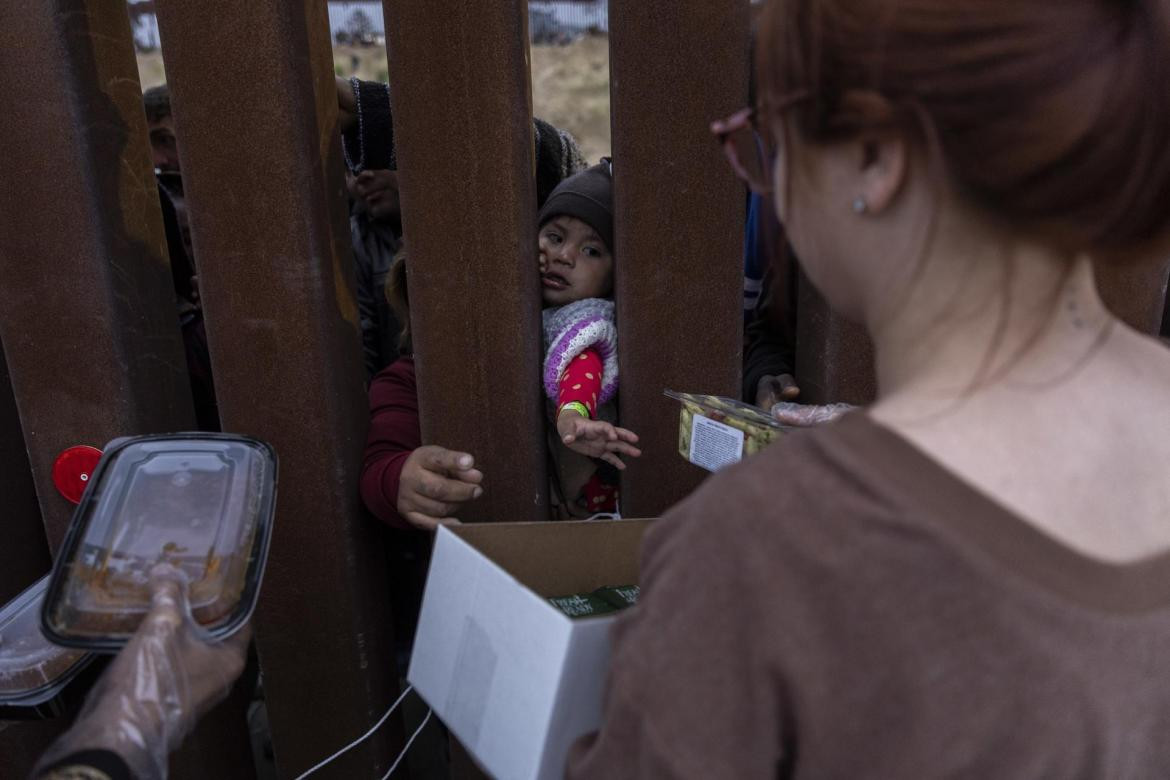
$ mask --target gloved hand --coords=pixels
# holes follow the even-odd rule
[[[225,697],[244,668],[251,632],[249,625],[221,643],[210,642],[191,614],[185,578],[176,568],[163,564],[151,571],[152,608],[133,637],[112,662],[92,690],[75,724],[52,745],[42,758],[32,776],[37,777],[43,769],[80,750],[109,750],[121,756],[138,779],[149,780],[166,778],[169,753],[178,747],[202,714]]]
[[[839,403],[824,405],[806,405],[790,402],[779,402],[772,406],[771,411],[772,417],[783,425],[802,427],[813,426],[830,422],[858,407],[845,403]]]

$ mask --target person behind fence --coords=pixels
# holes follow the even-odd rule
[[[403,323],[395,317],[383,294],[392,261],[402,244],[402,217],[398,186],[398,167],[388,84],[337,77],[336,83],[344,156],[347,167],[347,186],[351,200],[351,238],[354,251],[358,301],[365,367],[368,379],[400,357],[397,345]],[[573,135],[540,119],[533,119],[537,209],[544,203],[552,189],[564,178],[584,168],[585,162]]]
[[[160,205],[192,394],[197,426],[202,431],[219,431],[220,425],[208,344],[187,215],[168,86],[163,85],[147,89],[143,94],[143,105],[146,114]]]
[[[618,472],[625,467],[620,456],[639,457],[638,436],[613,424],[618,383],[617,331],[612,296],[614,283],[612,163],[608,159],[563,181],[551,194],[539,213],[538,256],[542,282],[544,353],[542,369],[543,386],[551,405],[558,440],[551,446],[554,464],[554,500],[559,510],[571,517],[618,512]]]
[[[1157,339],[1129,328],[1103,305],[1093,267],[1163,259],[1170,250],[1170,0],[1067,0],[1058,4],[994,0],[772,0],[764,11],[756,59],[761,87],[757,123],[775,154],[733,161],[740,175],[771,196],[805,271],[833,309],[864,324],[875,342],[879,400],[826,426],[791,433],[760,454],[715,475],[646,531],[639,605],[616,620],[602,728],[575,745],[568,777],[1111,778],[1170,778],[1170,413],[1170,353]]]
[[[607,162],[570,177],[552,191],[539,214],[538,252],[544,303],[545,343],[544,384],[556,417],[558,436],[552,447],[565,449],[556,460],[561,478],[553,483],[559,494],[571,495],[563,513],[586,516],[615,509],[617,496],[612,476],[600,473],[594,457],[616,470],[621,464],[620,456],[638,456],[637,436],[595,416],[601,414],[613,417],[611,401],[617,388],[616,333],[613,327],[612,278],[612,180]],[[471,454],[422,443],[414,366],[407,284],[407,249],[398,254],[387,278],[385,295],[403,329],[397,348],[402,356],[376,376],[370,387],[370,420],[360,485],[363,502],[369,511],[388,525],[401,529],[434,530],[439,523],[453,522],[460,506],[481,496],[484,477]]]

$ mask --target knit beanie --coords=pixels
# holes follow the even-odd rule
[[[602,162],[564,180],[552,192],[539,212],[538,225],[542,226],[554,217],[563,215],[580,219],[594,229],[612,253],[614,247],[613,238],[613,210],[612,161],[605,157]]]
[[[541,119],[534,118],[533,123],[535,150],[537,194],[537,208],[542,207],[555,187],[567,178],[586,168],[586,162],[574,138],[566,131],[557,128]]]

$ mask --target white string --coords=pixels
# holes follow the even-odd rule
[[[408,685],[398,698],[384,715],[363,735],[327,758],[317,764],[297,777],[296,780],[302,780],[336,759],[371,736],[390,716],[397,708],[406,696],[412,691],[413,687]]]
[[[402,760],[404,759],[413,743],[430,719],[433,713],[429,708],[428,712],[418,727],[414,732],[397,758],[386,773],[380,780],[387,780],[398,767]]]

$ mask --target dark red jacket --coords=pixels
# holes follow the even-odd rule
[[[384,522],[394,527],[408,529],[413,528],[397,511],[398,488],[402,469],[409,455],[422,444],[413,357],[408,356],[399,359],[379,372],[374,378],[369,389],[370,411],[370,424],[364,454],[360,486],[362,500],[369,511]]]

